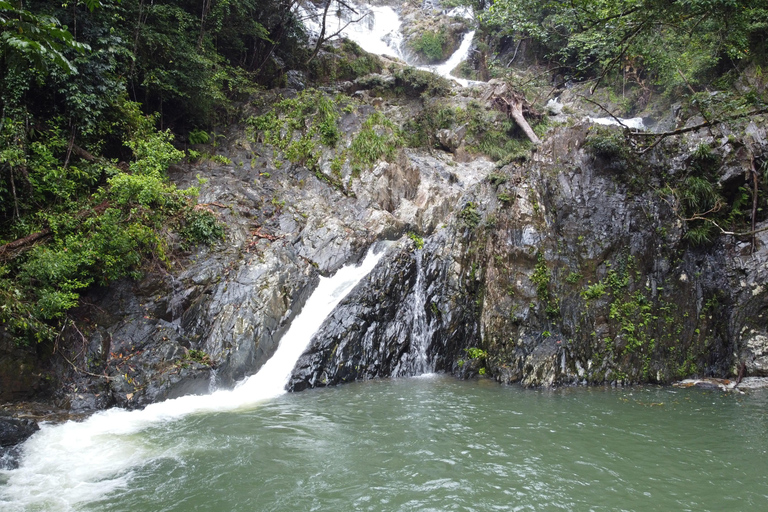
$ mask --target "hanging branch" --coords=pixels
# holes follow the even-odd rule
[[[762,108],[750,112],[734,114],[720,119],[716,119],[688,127],[681,128],[670,131],[658,133],[649,133],[633,131],[629,135],[643,137],[651,137],[658,138],[650,145],[638,153],[643,154],[658,145],[664,138],[694,131],[721,123],[746,117],[768,113],[768,108]]]
[[[333,0],[328,0],[325,6],[323,13],[321,32],[319,36],[314,49],[311,55],[304,64],[309,65],[318,54],[322,44],[338,36],[352,23],[357,23],[361,21],[370,14],[370,12],[362,15],[358,18],[348,22],[335,33],[325,37],[327,13]],[[337,0],[338,3],[351,10],[354,14],[360,14],[353,9],[347,4],[339,0]]]
[[[577,95],[582,99],[596,106],[606,113],[618,123],[619,125],[628,130],[630,130],[630,127],[624,124],[622,120],[614,115],[609,110],[599,103],[595,101],[590,99],[583,95]]]

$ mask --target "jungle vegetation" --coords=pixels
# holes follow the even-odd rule
[[[167,178],[168,167],[184,158],[179,142],[206,142],[210,131],[237,118],[237,104],[259,88],[282,85],[287,70],[299,68],[318,81],[347,78],[341,75],[325,76],[295,12],[296,0],[56,0],[0,0],[0,322],[4,331],[23,343],[53,340],[83,290],[124,277],[137,277],[147,265],[168,266],[174,251],[221,238],[223,231],[212,214],[195,206],[195,190],[178,190]],[[705,118],[715,118],[723,112],[756,112],[766,109],[765,89],[737,82],[746,69],[761,82],[768,40],[768,5],[760,0],[448,0],[444,4],[473,4],[482,36],[475,65],[479,75],[502,75],[515,60],[522,41],[562,81],[591,81],[594,87],[625,77],[629,68],[639,90],[686,95]]]

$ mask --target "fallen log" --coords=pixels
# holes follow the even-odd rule
[[[0,261],[7,261],[14,258],[23,252],[33,247],[35,243],[42,240],[52,234],[50,228],[44,228],[44,229],[8,243],[0,245]],[[76,216],[77,219],[83,219],[92,213],[100,214],[104,212],[109,205],[108,201],[104,201],[91,209],[85,209],[80,211]]]
[[[0,261],[6,261],[15,257],[15,252],[19,250],[24,251],[25,249],[30,247],[38,241],[45,238],[51,234],[51,231],[48,227],[38,232],[33,233],[24,237],[5,244],[0,246]]]
[[[530,107],[526,105],[524,96],[511,90],[504,82],[487,93],[484,99],[487,101],[490,99],[494,107],[510,116],[533,143],[537,145],[541,144],[541,141],[535,133],[525,118],[524,113],[525,110],[530,111]]]

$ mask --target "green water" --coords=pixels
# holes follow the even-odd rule
[[[449,377],[354,383],[336,388],[285,395],[250,410],[191,416],[138,433],[158,458],[134,471],[129,485],[84,508],[95,511],[249,511],[576,510],[764,510],[768,503],[768,393],[760,391],[744,396],[727,395],[718,391],[684,390],[666,388],[602,389],[577,388],[535,392],[485,381],[462,382]]]

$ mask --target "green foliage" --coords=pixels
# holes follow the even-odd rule
[[[304,90],[294,98],[284,99],[274,104],[271,110],[259,116],[250,118],[246,121],[251,131],[251,137],[274,147],[289,161],[306,167],[314,172],[319,172],[318,161],[319,161],[318,144],[322,144],[334,149],[341,138],[341,131],[338,125],[340,117],[339,112],[346,100],[342,98],[330,98],[320,91],[314,90]],[[341,162],[337,162],[337,169],[341,170]]]
[[[571,77],[603,76],[629,63],[639,68],[645,79],[670,88],[708,83],[723,67],[733,67],[752,59],[759,61],[765,58],[765,37],[768,32],[768,8],[761,0],[690,0],[675,2],[651,0],[577,0],[570,2],[551,2],[547,0],[496,0],[480,18],[487,31],[497,32],[498,36],[530,37],[538,44],[542,52],[565,68]]]
[[[585,141],[582,147],[594,156],[609,159],[626,159],[628,156],[628,149],[626,141],[623,136],[619,131],[608,128],[602,128],[592,127],[589,135]]]
[[[191,131],[190,131],[188,139],[190,144],[205,144],[209,143],[211,139],[209,133],[203,130],[196,129]]]
[[[411,67],[406,67],[395,70],[394,74],[395,78],[395,94],[398,95],[420,96],[424,98],[432,98],[447,95],[451,89],[451,85],[448,80],[434,73]]]
[[[404,143],[398,127],[378,111],[370,115],[363,124],[362,128],[352,141],[350,148],[353,172],[358,174],[364,169],[369,168],[382,158],[389,160],[393,159],[397,151]]]
[[[487,359],[488,355],[487,351],[476,347],[466,348],[465,351],[469,359]]]
[[[416,233],[412,232],[408,232],[408,237],[413,241],[415,246],[417,250],[419,250],[423,249],[424,245],[424,241],[423,237],[422,237]]]
[[[439,31],[424,31],[410,42],[411,49],[417,54],[425,58],[430,63],[440,62],[446,58],[446,52],[448,44],[448,39],[444,26]]]
[[[45,14],[31,12],[22,8],[21,3],[17,5],[5,0],[0,0],[0,45],[5,66],[22,67],[30,63],[39,70],[45,70],[50,63],[67,73],[76,73],[77,69],[65,55],[67,49],[82,52],[89,49],[88,45],[75,41],[73,36],[61,23],[56,17]],[[90,10],[97,6],[98,2],[91,0],[87,3]]]
[[[571,271],[568,275],[565,280],[568,284],[573,284],[571,285],[578,283],[583,277],[581,273]]]
[[[196,362],[205,366],[212,366],[213,364],[212,360],[209,354],[208,354],[202,350],[196,349],[189,349],[183,358],[188,361],[192,361]]]
[[[477,209],[477,204],[473,202],[468,202],[459,214],[460,219],[463,221],[466,226],[470,228],[474,228],[478,226],[481,220],[481,216]]]
[[[507,175],[495,173],[490,173],[487,178],[492,185],[497,186],[506,183],[509,179]]]
[[[599,282],[589,286],[580,293],[582,297],[587,300],[594,300],[602,298],[606,293],[609,289],[607,284],[603,282]]]
[[[536,285],[537,296],[543,305],[547,315],[554,318],[560,314],[558,300],[550,291],[551,273],[542,254],[540,253],[531,278],[531,282]]]
[[[185,240],[187,245],[192,245],[203,244],[210,245],[225,238],[225,233],[224,228],[211,211],[202,209],[192,209],[187,211],[184,217],[184,226],[181,230],[181,234]]]
[[[438,147],[438,142],[436,136],[438,130],[451,128],[455,124],[456,114],[453,108],[444,106],[438,101],[430,102],[413,117],[407,120],[403,128],[403,132],[406,140],[406,144],[410,147]]]
[[[171,145],[172,136],[167,132],[136,130],[137,137],[127,142],[135,157],[127,172],[105,164],[81,164],[86,171],[92,168],[98,172],[86,172],[72,166],[65,170],[57,154],[64,154],[57,126],[53,126],[31,145],[29,153],[21,157],[29,164],[30,182],[35,188],[33,197],[57,199],[48,207],[27,213],[2,235],[11,234],[14,226],[19,230],[16,236],[22,236],[42,225],[49,230],[47,243],[36,245],[0,267],[0,284],[6,292],[0,294],[0,321],[19,342],[49,341],[66,317],[67,311],[76,305],[83,290],[94,284],[105,284],[124,277],[139,277],[143,261],[150,259],[166,265],[170,251],[168,233],[175,228],[180,232],[185,245],[209,241],[222,235],[222,229],[211,214],[192,210],[191,193],[178,189],[166,179],[166,168],[183,155]],[[109,177],[102,186],[97,186],[96,179],[103,173]]]

